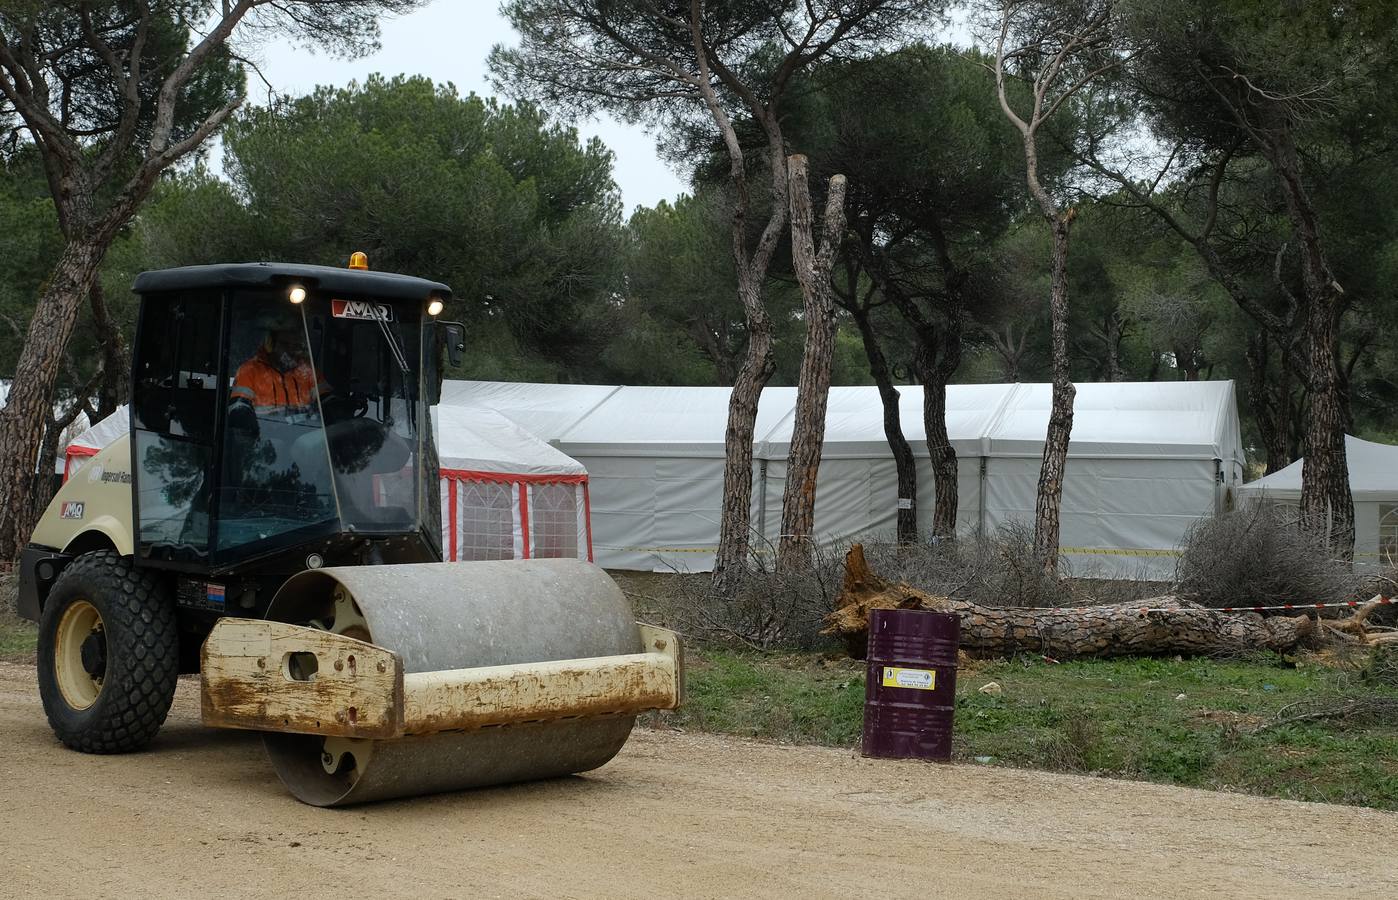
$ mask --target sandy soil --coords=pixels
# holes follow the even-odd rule
[[[553,897],[1145,897],[1398,896],[1398,862],[1386,847],[1398,815],[1354,808],[1288,802],[1105,780],[975,767],[864,760],[847,751],[776,746],[706,735],[637,731],[619,758],[597,772],[569,779],[338,810],[307,808],[283,792],[254,735],[205,729],[198,724],[197,684],[183,682],[170,721],[149,752],[123,757],[87,757],[62,749],[47,730],[30,665],[0,662],[0,897],[270,897],[274,896]]]

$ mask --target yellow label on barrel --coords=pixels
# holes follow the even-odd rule
[[[931,670],[897,667],[883,667],[882,686],[914,689],[921,690],[933,690],[935,686],[935,671]]]

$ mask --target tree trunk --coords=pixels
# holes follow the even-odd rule
[[[1209,655],[1253,650],[1287,651],[1311,637],[1317,629],[1311,617],[1267,617],[1254,613],[1225,613],[1167,596],[1137,602],[1091,607],[1045,609],[990,607],[931,595],[905,583],[890,583],[869,570],[861,545],[855,544],[847,555],[844,583],[834,611],[826,617],[824,632],[844,638],[851,657],[864,658],[869,614],[873,609],[919,609],[956,614],[960,621],[960,648],[973,655],[1008,656],[1018,653],[1035,653],[1057,658],[1176,654]]]
[[[689,323],[692,336],[704,354],[714,363],[718,386],[732,386],[736,377],[736,367],[732,355],[728,353],[721,340],[703,319],[695,319]]]
[[[1299,245],[1300,266],[1306,307],[1305,334],[1308,384],[1311,406],[1307,419],[1300,508],[1302,521],[1309,530],[1327,541],[1332,551],[1347,559],[1352,556],[1355,533],[1353,499],[1350,491],[1345,444],[1345,428],[1348,417],[1347,384],[1336,353],[1338,329],[1343,312],[1341,287],[1336,280],[1325,253],[1319,222],[1303,180],[1301,159],[1295,147],[1292,120],[1286,111],[1273,110],[1272,139],[1262,146],[1278,177]]]
[[[914,544],[918,538],[917,483],[916,463],[910,446],[901,428],[900,395],[894,385],[889,367],[874,332],[867,309],[854,305],[850,310],[862,338],[871,373],[879,391],[883,413],[883,430],[894,459],[897,481],[896,539],[899,544]]]
[[[1060,513],[1067,457],[1072,425],[1075,388],[1070,379],[1067,344],[1068,304],[1067,262],[1069,246],[1069,231],[1074,213],[1070,211],[1050,217],[1053,239],[1053,255],[1050,298],[1052,361],[1052,401],[1037,491],[1034,533],[1034,552],[1044,571],[1051,574],[1056,571],[1060,540]]]
[[[1191,382],[1198,381],[1200,377],[1200,368],[1194,352],[1179,345],[1175,345],[1172,350],[1177,370],[1181,375],[1183,380]]]
[[[722,136],[730,157],[730,180],[735,192],[731,226],[732,246],[738,282],[738,296],[744,312],[748,343],[731,391],[725,441],[724,493],[711,587],[720,596],[731,595],[745,571],[750,544],[753,442],[759,397],[775,368],[771,320],[763,302],[762,289],[771,258],[786,224],[788,186],[784,142],[774,108],[767,108],[760,117],[767,137],[766,150],[770,180],[771,209],[754,250],[749,254],[747,218],[751,208],[744,156],[737,134],[708,79],[708,69],[697,20],[691,22],[697,59],[703,74],[699,87]]]
[[[1148,371],[1146,380],[1152,382],[1158,380],[1161,363],[1163,355],[1160,351],[1152,351],[1152,361]]]
[[[1105,371],[1107,382],[1124,382],[1124,373],[1120,359],[1120,349],[1124,334],[1124,330],[1120,315],[1115,310],[1107,316],[1104,332],[1107,356],[1105,363]]]
[[[1018,341],[1015,340],[1013,324],[1005,324],[1003,336],[998,330],[986,329],[985,333],[990,337],[993,346],[1003,364],[1003,381],[1007,383],[1019,383],[1021,374],[1020,370],[1025,351],[1027,333],[1022,333]]]
[[[950,442],[946,426],[946,397],[947,377],[942,366],[932,359],[934,351],[924,340],[919,342],[913,361],[923,385],[923,414],[926,439],[934,482],[934,508],[932,532],[933,539],[954,538],[959,501],[958,490],[958,462],[955,451]]]
[[[1348,477],[1342,392],[1335,350],[1334,317],[1330,309],[1319,303],[1311,303],[1309,319],[1307,331],[1308,355],[1310,362],[1310,409],[1306,421],[1305,448],[1303,460],[1300,514],[1308,529],[1327,540],[1329,546],[1344,558],[1352,557],[1355,533],[1354,508]]]
[[[746,566],[750,543],[752,484],[752,464],[755,424],[761,392],[775,370],[770,319],[763,315],[759,317],[748,316],[748,344],[730,395],[725,441],[724,484],[719,543],[716,553],[713,582],[715,591],[723,595],[729,592]],[[760,287],[752,283],[752,278],[740,275],[740,290],[760,294]]]
[[[845,180],[840,174],[830,178],[821,245],[818,252],[814,239],[806,157],[795,154],[788,159],[788,175],[793,264],[802,292],[807,331],[799,377],[792,436],[788,455],[777,563],[778,571],[793,572],[810,563],[816,490],[825,428],[836,328],[830,273],[834,252],[843,237]]]
[[[59,373],[61,357],[76,323],[83,299],[90,294],[107,245],[90,240],[77,239],[68,242],[38,303],[18,361],[8,400],[0,415],[0,447],[7,448],[0,456],[0,555],[0,559],[14,560],[28,541],[37,517],[31,500],[35,485],[36,456],[40,453],[45,421],[52,415],[55,383]],[[52,465],[52,460],[37,460],[41,468]]]
[[[113,414],[118,407],[127,401],[131,378],[129,354],[120,326],[112,317],[100,279],[96,279],[88,297],[96,332],[101,344],[103,374],[96,413],[99,420]]]

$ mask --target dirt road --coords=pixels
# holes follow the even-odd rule
[[[1398,865],[1388,847],[1398,815],[1103,780],[974,767],[868,761],[846,751],[773,746],[704,735],[638,731],[618,759],[595,773],[569,779],[334,811],[301,806],[281,788],[253,735],[207,730],[198,725],[196,684],[183,682],[170,721],[150,752],[126,757],[84,757],[59,747],[46,726],[30,666],[0,662],[0,896],[9,897],[620,897],[1173,897],[1398,896]]]

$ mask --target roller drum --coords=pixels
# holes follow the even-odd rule
[[[332,568],[306,571],[290,578],[276,594],[267,618],[322,627],[366,640],[399,654],[404,674],[637,653],[642,640],[624,595],[601,569],[578,560],[550,559]],[[338,741],[315,736],[266,733],[263,739],[280,779],[297,798],[314,805],[332,806],[567,775],[600,767],[617,754],[630,734],[634,716],[573,719],[407,737],[388,741]]]

